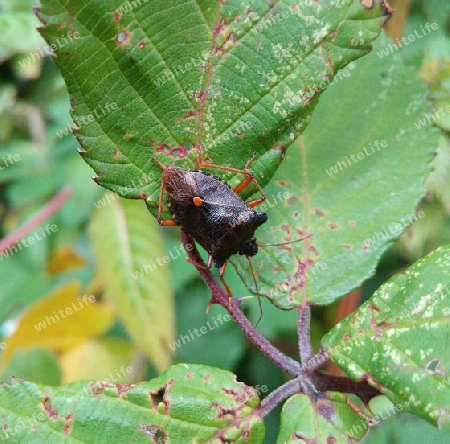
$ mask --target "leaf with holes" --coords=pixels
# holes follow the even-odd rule
[[[378,52],[389,44],[388,38],[381,38],[375,43],[373,52],[342,71],[324,95],[308,128],[303,135],[300,148],[288,150],[285,161],[272,182],[266,189],[268,222],[258,230],[258,238],[263,245],[287,242],[308,236],[304,241],[282,246],[262,248],[255,258],[259,290],[281,308],[288,309],[307,301],[317,304],[329,304],[348,293],[373,274],[382,254],[413,220],[423,218],[424,214],[415,211],[417,203],[425,193],[424,182],[437,140],[437,133],[430,124],[418,128],[415,124],[431,109],[425,98],[427,93],[425,85],[411,68],[404,65],[399,57],[394,55],[380,59]],[[238,264],[238,271],[249,287],[254,285],[246,261],[241,258],[232,258],[232,262]]]
[[[69,443],[94,443],[99,444],[122,443],[137,443],[230,442],[251,444],[263,442],[264,426],[259,415],[259,399],[254,389],[236,381],[234,375],[229,372],[205,366],[183,364],[172,367],[157,379],[135,385],[114,384],[110,382],[87,383],[77,382],[61,387],[46,387],[16,379],[11,384],[0,387],[0,411],[1,439],[13,442],[35,442],[52,444]]]
[[[262,185],[266,184],[274,173],[285,150],[306,127],[320,94],[329,84],[338,70],[370,50],[370,43],[378,34],[389,12],[383,0],[374,1],[370,7],[358,0],[339,0],[332,3],[312,2],[252,0],[244,3],[240,0],[216,1],[177,0],[136,2],[83,0],[42,0],[38,14],[43,24],[40,32],[55,49],[57,63],[65,79],[70,95],[75,134],[81,146],[80,152],[97,174],[97,182],[124,197],[145,199],[155,215],[161,170],[150,159],[155,152],[160,161],[192,167],[197,156],[208,156],[214,163],[241,168],[255,151],[260,155],[253,168]]]
[[[394,277],[376,291],[373,297],[326,335],[323,340],[323,347],[328,350],[332,360],[349,374],[353,379],[364,379],[383,393],[394,403],[403,407],[403,410],[416,414],[439,426],[449,423],[450,401],[450,353],[447,345],[450,341],[450,310],[448,306],[450,291],[450,245],[438,249],[416,263],[403,274]]]

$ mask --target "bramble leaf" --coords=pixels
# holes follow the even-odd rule
[[[281,425],[277,443],[280,444],[303,443],[307,442],[344,444],[361,440],[368,431],[368,423],[345,403],[345,396],[336,392],[328,392],[327,395],[313,400],[308,395],[302,394],[294,395],[284,404],[281,416]]]
[[[426,100],[427,88],[411,67],[405,66],[397,55],[379,56],[389,45],[388,38],[379,38],[372,53],[343,70],[324,94],[311,122],[301,139],[300,146],[290,149],[282,166],[266,189],[268,222],[258,230],[258,240],[262,245],[287,242],[311,236],[303,241],[277,247],[262,248],[254,259],[259,291],[273,301],[278,307],[289,309],[307,301],[314,304],[328,304],[347,294],[373,274],[380,257],[411,222],[425,216],[416,210],[416,205],[425,192],[424,184],[433,150],[437,145],[437,132],[423,116],[431,109]],[[239,273],[249,287],[254,285],[246,260],[235,257],[231,262],[239,264]]]
[[[180,165],[192,167],[197,154],[202,151],[218,164],[242,168],[255,151],[260,155],[253,167],[262,185],[267,183],[280,163],[282,153],[306,127],[319,97],[339,69],[370,50],[370,43],[378,34],[388,12],[383,0],[377,0],[369,9],[356,0],[341,0],[325,6],[320,2],[301,2],[301,8],[296,0],[285,0],[273,3],[263,0],[215,2],[153,0],[137,4],[114,0],[100,3],[94,0],[43,0],[38,15],[44,24],[40,31],[48,42],[55,45],[56,62],[60,68],[71,97],[72,115],[76,124],[74,132],[82,148],[81,154],[97,173],[99,183],[124,197],[145,199],[154,215],[156,210],[161,171],[151,158],[156,152],[159,160],[170,163],[180,160]]]
[[[450,245],[439,248],[410,267],[405,274],[395,276],[377,290],[371,299],[364,304],[354,313],[335,326],[323,339],[323,347],[328,350],[332,361],[342,368],[354,379],[364,379],[378,389],[394,403],[402,406],[404,410],[418,415],[439,426],[448,425],[450,408],[450,353],[447,345],[450,340],[450,310],[448,306],[448,299],[450,292]]]
[[[60,387],[47,387],[16,379],[11,384],[0,387],[1,440],[14,438],[13,442],[44,442],[49,444],[72,443],[84,443],[109,444],[114,442],[143,444],[165,442],[175,443],[192,442],[211,442],[261,443],[264,432],[264,426],[259,415],[259,399],[254,389],[236,381],[234,375],[229,372],[205,366],[180,364],[171,368],[158,378],[135,385],[115,384],[111,382],[77,382]]]

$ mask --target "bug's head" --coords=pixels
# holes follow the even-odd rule
[[[255,212],[256,216],[255,215],[255,220],[257,224],[257,226],[259,226],[266,222],[268,218],[267,214],[263,212]]]
[[[253,256],[257,254],[258,250],[258,246],[254,237],[253,237],[248,240],[244,242],[241,246],[240,250],[238,252],[240,255]]]

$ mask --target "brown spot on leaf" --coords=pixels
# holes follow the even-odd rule
[[[145,424],[141,424],[137,426],[137,430],[141,433],[151,438],[151,443],[156,444],[164,444],[168,442],[166,433],[164,429],[159,425]]]
[[[276,145],[276,146],[272,148],[272,150],[281,152],[280,153],[280,160],[281,162],[284,158],[286,153],[286,147],[282,145]],[[261,42],[259,42],[259,49],[261,45]]]
[[[356,221],[349,221],[348,225],[351,226],[356,226]]]
[[[89,384],[89,391],[94,395],[102,395],[106,389],[112,385],[108,382],[104,381],[100,381],[96,382],[93,382]]]
[[[119,148],[115,148],[112,156],[115,160],[116,159],[119,157],[120,153],[118,149]]]
[[[278,180],[277,182],[279,186],[286,186],[287,184],[288,183],[284,180]]]
[[[372,9],[374,5],[374,0],[360,0],[360,4],[365,8],[368,9]]]
[[[66,423],[63,428],[63,432],[65,435],[69,435],[71,433],[72,425],[67,423]]]
[[[120,46],[125,45],[129,43],[131,39],[131,35],[128,30],[122,30],[116,35],[115,40],[118,46]]]
[[[194,96],[197,102],[201,104],[204,104],[207,98],[207,92],[204,90],[200,90],[202,91],[197,91]]]
[[[294,196],[290,196],[287,200],[286,198],[286,205],[288,206],[295,205],[299,203],[299,200],[297,196],[293,195]]]
[[[310,245],[308,248],[308,250],[312,252],[315,256],[319,256],[319,253],[315,246]]]
[[[50,396],[45,396],[41,404],[42,407],[49,417],[52,420],[57,418],[58,416],[57,412],[56,411],[51,404],[51,400]]]
[[[339,228],[335,223],[331,222],[330,223],[329,221],[328,226],[331,230],[335,230]]]
[[[318,399],[314,406],[316,411],[328,421],[333,421],[336,415],[336,413],[335,409],[331,403],[328,399],[320,398],[322,399]]]
[[[351,250],[352,248],[353,247],[349,244],[342,244],[342,246],[348,250]]]
[[[187,373],[185,377],[188,379],[190,379],[194,376],[193,375],[192,373],[188,373],[188,375]]]
[[[121,12],[119,10],[115,10],[113,18],[115,23],[119,23],[121,18]]]
[[[133,386],[132,384],[116,384],[117,390],[118,395],[120,396],[127,393]]]
[[[294,273],[292,277],[293,282],[295,282],[295,285],[291,285],[289,290],[291,294],[302,291],[306,284],[306,274],[309,267],[313,265],[313,261],[309,259],[303,260],[297,259],[297,269]]]
[[[325,217],[325,213],[320,210],[316,208],[314,210],[314,214],[321,218]]]
[[[198,117],[198,110],[190,109],[189,109],[183,117],[175,119],[176,123],[179,123],[183,121],[188,120],[197,119]]]
[[[172,148],[171,148],[163,142],[158,149],[155,151],[158,153],[163,152],[168,155],[174,159],[179,159],[188,156],[188,150],[183,145],[179,146]]]
[[[146,42],[144,41],[140,41],[138,44],[138,48],[140,49],[144,49],[146,46]]]

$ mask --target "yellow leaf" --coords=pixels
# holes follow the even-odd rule
[[[2,367],[7,365],[14,350],[27,348],[31,346],[43,346],[58,352],[68,350],[86,339],[100,335],[110,328],[114,319],[112,308],[108,305],[103,303],[96,303],[95,295],[81,295],[79,282],[72,282],[60,287],[52,294],[30,305],[19,321],[18,325],[14,333],[5,340],[6,348],[3,354]]]
[[[71,269],[84,266],[85,262],[83,258],[79,255],[73,249],[69,247],[60,247],[55,250],[52,255],[49,263],[47,266],[47,270],[49,274],[54,275],[60,274]]]
[[[130,343],[121,339],[111,338],[106,339],[92,339],[84,341],[66,352],[61,357],[60,362],[63,372],[63,384],[82,379],[105,380],[114,383],[126,383],[137,382],[136,372],[142,377],[142,369],[137,369],[133,359],[136,354],[136,350]]]
[[[167,263],[170,259],[165,253],[157,221],[148,213],[143,202],[124,199],[116,199],[95,211],[91,219],[90,232],[92,245],[98,266],[98,271],[103,283],[106,298],[114,305],[117,314],[135,342],[145,353],[159,371],[163,371],[170,365],[173,353],[169,345],[174,341],[173,300],[170,284],[170,275]],[[154,263],[162,263],[161,267],[153,267]]]

